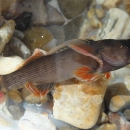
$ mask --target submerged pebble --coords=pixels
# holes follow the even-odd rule
[[[125,118],[129,121],[130,121],[130,109],[129,108],[125,108],[127,109],[123,110],[123,114]]]
[[[130,0],[124,0],[123,3],[124,1],[124,6],[127,13],[130,14]]]
[[[39,48],[44,49],[44,45],[48,44],[53,38],[53,36],[50,32],[50,31],[43,27],[34,27],[30,28],[25,31],[24,32],[25,36],[23,40],[24,43],[28,46],[31,51],[34,51],[35,48]]]
[[[14,54],[19,56],[23,58],[24,59],[26,59],[30,57],[31,55],[31,53],[29,49],[28,50],[28,46],[27,48],[26,45],[21,41],[17,38],[16,37],[12,37],[10,41],[9,40],[9,45],[11,49]]]
[[[13,35],[13,37],[16,37],[21,40],[24,38],[24,33],[21,31],[15,29]]]

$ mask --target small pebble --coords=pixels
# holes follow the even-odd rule
[[[16,37],[21,40],[24,38],[24,33],[20,31],[15,29],[13,35],[13,37]]]
[[[123,114],[125,118],[129,121],[130,121],[130,109],[125,108],[127,109],[123,110]]]

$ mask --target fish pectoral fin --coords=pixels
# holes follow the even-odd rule
[[[110,72],[107,72],[104,74],[106,79],[110,79],[111,75]]]
[[[31,56],[27,59],[20,65],[18,66],[17,70],[21,68],[26,65],[32,61],[33,61],[43,56],[46,56],[47,54],[47,52],[43,50],[36,48],[33,53],[32,56]]]
[[[93,73],[90,71],[92,70],[86,67],[82,67],[77,69],[74,71],[74,77],[82,81],[88,81],[93,82],[91,81],[95,81],[101,76],[97,73]]]
[[[37,97],[41,97],[41,98],[47,95],[49,91],[50,92],[52,90],[55,84],[55,83],[44,84],[34,85],[34,83],[30,82],[29,82],[25,84],[25,86],[33,95]]]

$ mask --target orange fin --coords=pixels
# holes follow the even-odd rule
[[[68,46],[77,52],[86,56],[92,57],[94,59],[99,63],[101,69],[103,65],[103,64],[102,60],[93,54],[95,53],[93,48],[87,45],[83,44],[80,45],[79,43],[79,45],[71,44]]]
[[[106,79],[110,79],[111,75],[110,72],[106,72],[108,73],[105,73],[105,77]]]
[[[34,96],[39,97],[43,97],[48,94],[48,91],[49,93],[51,89],[52,90],[54,85],[56,84],[52,83],[46,84],[37,85],[37,86],[30,82],[29,82],[25,84],[25,86]]]
[[[30,57],[26,60],[19,66],[18,67],[17,69],[19,69],[26,65],[32,61],[33,61],[43,56],[47,55],[47,52],[43,50],[36,48],[33,53],[31,57]]]
[[[75,78],[76,78],[82,81],[95,81],[100,77],[99,74],[95,73],[91,73],[91,70],[89,68],[85,67],[80,67],[82,68],[77,68],[79,69],[75,70],[74,74]]]

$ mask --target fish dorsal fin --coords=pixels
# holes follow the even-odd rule
[[[36,48],[33,53],[31,57],[30,57],[24,61],[23,61],[21,65],[18,66],[17,70],[21,68],[31,62],[43,56],[47,55],[47,52],[43,50]]]

